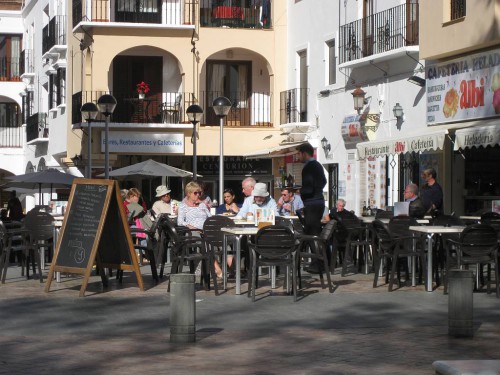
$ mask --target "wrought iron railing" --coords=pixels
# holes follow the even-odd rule
[[[453,20],[461,18],[466,16],[466,0],[452,0],[451,3],[451,20]]]
[[[27,119],[26,128],[26,141],[29,142],[35,139],[40,138],[48,138],[49,134],[49,129],[47,125],[46,116],[47,118],[47,113],[43,113],[39,112],[34,114]]]
[[[20,59],[13,59],[4,55],[3,57],[0,57],[0,81],[20,81],[21,69]]]
[[[200,125],[217,126],[219,121],[213,110],[212,104],[214,99],[223,94],[216,92],[201,92],[199,100],[195,100],[192,93],[181,93],[173,92],[148,95],[144,99],[139,98],[137,93],[123,93],[111,92],[117,101],[117,105],[109,121],[124,123],[164,123],[168,124],[185,123],[190,124],[185,111],[191,104],[198,103],[204,108],[204,116]],[[267,93],[247,92],[234,92],[225,94],[232,101],[233,105],[225,121],[225,126],[232,127],[244,127],[248,126],[271,127],[271,95]],[[86,91],[74,94],[72,100],[73,104],[72,123],[78,123],[82,121],[80,110],[83,103],[90,102],[97,103],[100,96],[109,92],[97,91]],[[104,121],[105,117],[99,114],[95,121]]]
[[[20,59],[20,75],[27,73],[34,73],[34,68],[33,51],[30,49],[26,49],[22,51],[21,50]]]
[[[198,2],[194,0],[168,1],[156,0],[91,0],[91,7],[85,7],[86,2],[79,0],[73,1],[73,18],[72,23],[74,27],[83,21],[100,22],[115,22],[138,23],[173,25],[190,25],[194,24],[196,7]]]
[[[305,88],[299,88],[280,92],[280,124],[283,124],[299,122],[304,122],[308,121],[308,110],[307,106],[309,89]]]
[[[271,0],[264,0],[259,2],[247,0],[206,0],[201,2],[200,9],[200,24],[204,27],[224,27],[239,28],[268,29],[272,27],[271,6]]]
[[[49,22],[43,29],[42,42],[42,53],[46,53],[49,50],[56,45],[66,45],[66,16],[59,15],[53,17]]]
[[[408,46],[419,45],[419,3],[413,3],[400,5],[344,25],[340,29],[340,53],[339,60],[341,64],[346,62]]]
[[[19,106],[15,103],[0,103],[0,112],[4,114],[0,118],[0,147],[5,148],[17,148],[23,146],[23,137],[21,123],[21,115]]]

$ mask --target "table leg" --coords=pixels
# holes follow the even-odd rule
[[[236,235],[235,237],[234,246],[236,263],[235,268],[236,266],[236,281],[235,292],[236,296],[241,294],[241,243],[242,235]]]
[[[432,258],[433,246],[433,234],[431,233],[427,235],[428,246],[427,261],[427,278],[426,291],[428,292],[432,292],[433,290],[433,266],[432,268],[433,262]]]
[[[223,290],[227,290],[227,260],[226,262],[227,256],[227,234],[224,234],[223,239],[223,245],[222,265],[221,265],[223,276]]]
[[[411,265],[412,279],[412,287],[415,287],[416,285],[416,258],[417,257],[413,256],[411,257],[410,258]],[[414,235],[411,241],[412,241],[412,251],[415,252],[416,252],[416,239]]]

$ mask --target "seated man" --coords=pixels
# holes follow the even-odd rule
[[[284,187],[281,192],[281,196],[277,203],[278,215],[283,216],[292,216],[300,209],[304,207],[304,205],[300,195],[295,195],[293,188],[289,187]]]
[[[245,199],[244,203],[242,207],[238,213],[237,217],[242,218],[246,218],[249,213],[255,217],[255,210],[258,208],[267,208],[273,210],[275,215],[278,215],[276,201],[270,196],[265,183],[256,183],[252,192],[253,200]]]
[[[410,183],[406,187],[404,193],[405,202],[410,202],[409,209],[409,216],[415,218],[419,219],[423,218],[427,210],[424,206],[422,200],[418,196],[418,185]]]

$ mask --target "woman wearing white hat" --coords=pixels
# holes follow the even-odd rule
[[[161,185],[156,188],[156,197],[161,199],[156,201],[153,205],[152,209],[153,209],[156,215],[163,214],[175,214],[174,209],[172,206],[171,198],[170,194],[171,190],[165,185]]]

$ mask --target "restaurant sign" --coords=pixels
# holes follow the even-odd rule
[[[435,131],[427,134],[411,136],[404,138],[382,140],[382,141],[365,142],[357,144],[358,156],[359,159],[364,159],[368,157],[374,157],[398,154],[409,152],[420,152],[428,150],[435,150],[443,148],[445,137],[447,133],[447,130],[441,130],[437,132]]]
[[[471,55],[441,63],[431,64],[426,67],[427,113],[427,123],[440,123],[491,117],[500,114],[500,50],[494,50]]]
[[[184,154],[184,150],[185,146],[184,141],[184,135],[181,133],[164,133],[142,132],[116,131],[109,131],[109,152],[122,153],[157,154]],[[101,151],[105,152],[105,132],[101,131]]]
[[[473,127],[462,129],[460,129],[455,132],[455,144],[454,146],[455,150],[483,146],[481,147],[494,146],[500,144],[500,125],[492,125],[490,126]]]
[[[341,132],[345,145],[346,149],[354,149],[359,142],[365,142],[374,138],[374,133],[377,129],[380,122],[380,115],[371,113],[368,114],[364,113],[362,114],[354,114],[344,117],[341,127]]]
[[[272,159],[253,159],[240,156],[224,156],[224,176],[265,175],[272,175]],[[219,157],[215,156],[202,156],[197,158],[198,172],[204,176],[211,176],[219,174]]]

